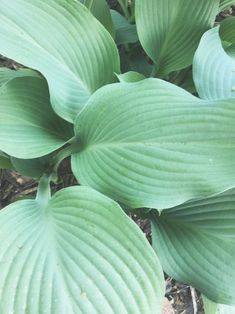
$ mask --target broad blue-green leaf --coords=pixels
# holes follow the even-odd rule
[[[1,86],[11,80],[18,77],[40,77],[40,75],[36,72],[30,69],[26,69],[12,70],[8,68],[0,68],[0,86]]]
[[[196,88],[198,93],[201,98],[210,100],[228,98],[235,97],[235,59],[232,58],[227,54],[222,46],[221,41],[219,35],[219,26],[206,32],[202,37],[198,48],[195,54],[193,64],[193,75]]]
[[[102,313],[117,314],[140,314],[161,313],[161,308],[164,292],[164,282],[163,275],[159,261],[153,250],[141,231],[122,211],[118,204],[95,191],[87,187],[71,187],[57,192],[43,208],[34,200],[19,201],[0,211],[0,305],[3,313],[13,313],[17,314],[28,313],[65,314],[85,313],[94,314]]]
[[[145,79],[145,76],[142,74],[138,72],[132,71],[128,72],[127,72],[123,74],[119,74],[119,76],[117,73],[117,76],[120,82],[127,83],[137,82],[142,80]]]
[[[235,17],[230,17],[225,19],[221,22],[219,32],[221,39],[227,43],[227,44],[231,44],[230,45],[235,43]]]
[[[12,169],[13,167],[13,166],[9,157],[1,151],[0,152],[0,169]]]
[[[235,191],[233,190],[222,194],[209,198],[187,203],[177,207],[165,210],[160,215],[155,211],[152,215],[152,236],[153,246],[157,252],[164,270],[168,274],[179,281],[187,283],[198,289],[207,297],[217,303],[235,304],[235,199]]]
[[[115,44],[111,36],[108,32],[89,11],[87,8],[78,1],[70,0],[65,1],[51,0],[44,1],[36,0],[0,0],[0,17],[1,21],[0,36],[0,53],[25,65],[41,72],[47,79],[49,86],[52,105],[55,111],[63,118],[71,122],[87,101],[90,96],[95,90],[104,85],[113,81],[115,77],[114,72],[119,72],[119,55]]]
[[[193,56],[198,45],[201,36],[206,30],[212,27],[219,7],[219,0],[150,0],[146,1],[140,0],[136,0],[136,9],[135,7],[137,29],[141,44],[149,56],[157,65],[158,70],[157,75],[163,76],[173,71],[183,69],[192,63]]]
[[[203,301],[205,314],[235,314],[235,306],[231,306],[222,304],[219,304],[215,303],[204,296],[201,297],[203,297]]]
[[[174,206],[193,198],[200,197],[219,192],[235,185],[235,175],[233,169],[235,165],[235,109],[234,100],[211,102],[196,98],[184,90],[170,83],[157,79],[148,79],[129,84],[123,83],[113,84],[101,89],[94,94],[75,122],[75,131],[81,144],[81,152],[72,156],[72,166],[75,176],[82,185],[89,185],[126,205],[134,208],[147,207],[162,209]]]
[[[40,158],[28,159],[21,159],[13,157],[12,156],[11,161],[14,167],[14,169],[22,175],[34,178],[39,178],[47,171],[52,157],[47,155]]]
[[[228,55],[234,59],[235,59],[235,44],[230,45],[229,47],[227,47],[226,51]]]
[[[80,2],[84,4],[91,12],[105,27],[110,33],[114,38],[114,27],[109,7],[106,0],[80,0]]]
[[[24,78],[17,78],[4,85],[0,88],[0,149],[6,153],[14,157],[26,159],[39,157],[47,154],[63,146],[72,136],[71,125],[63,120],[55,114],[50,105],[48,89],[46,82],[40,78],[26,77]]]
[[[136,27],[135,25],[129,23],[121,14],[114,10],[110,10],[114,26],[116,34],[115,36],[115,40],[117,44],[117,45],[124,44],[135,43],[139,41],[137,32]]]
[[[228,7],[230,7],[230,6],[235,4],[235,1],[233,0],[220,0],[220,4],[219,11],[221,11]]]

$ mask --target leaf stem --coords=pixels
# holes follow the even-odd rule
[[[36,201],[40,204],[40,207],[45,207],[48,203],[48,202],[51,197],[51,191],[50,187],[51,175],[44,174],[40,179],[39,183],[36,197]]]
[[[57,171],[60,164],[64,159],[70,156],[75,153],[78,153],[81,149],[81,145],[77,142],[72,142],[70,145],[64,148],[57,153],[54,157],[52,161],[51,172],[51,180],[56,181],[57,177]]]
[[[54,157],[52,160],[51,165],[49,168],[50,170],[40,178],[36,197],[36,201],[40,204],[40,207],[45,207],[48,203],[48,202],[51,197],[50,181],[56,181],[57,179],[57,171],[60,164],[63,160],[71,155],[80,151],[81,150],[81,146],[78,142],[72,141],[71,140],[71,144],[58,152]]]
[[[150,75],[150,77],[155,77],[157,73],[158,68],[156,64],[154,64],[153,67],[152,71]]]
[[[118,0],[118,2],[127,20],[129,20],[130,15],[128,9],[125,4],[124,4],[122,0]]]

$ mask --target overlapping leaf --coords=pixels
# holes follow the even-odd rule
[[[230,45],[235,43],[235,17],[229,17],[222,21],[220,25],[220,29],[219,31],[221,39],[226,42],[226,43]]]
[[[115,40],[117,44],[117,45],[124,44],[135,43],[139,40],[137,32],[136,27],[135,25],[129,23],[121,14],[114,10],[111,10],[111,14],[113,22],[115,29],[116,34],[115,35]]]
[[[13,166],[9,157],[10,156],[8,156],[1,151],[0,152],[0,169],[12,169],[13,167]]]
[[[206,32],[201,39],[200,44],[195,54],[193,64],[193,75],[196,88],[198,93],[201,98],[208,99],[219,99],[235,97],[235,60],[227,54],[222,46],[221,41],[219,35],[219,26]]]
[[[36,72],[32,70],[28,69],[10,70],[12,69],[6,68],[0,68],[0,87],[4,84],[13,79],[19,77],[40,77],[40,75]]]
[[[189,203],[170,209],[165,210],[161,215],[153,214],[152,221],[152,227],[153,245],[160,258],[161,263],[166,273],[178,280],[192,285],[197,288],[210,299],[217,303],[235,304],[235,287],[234,283],[235,279],[235,190],[217,196]]]
[[[13,313],[18,314],[27,313],[66,314],[83,313],[96,314],[100,313],[121,314],[127,314],[131,313],[140,314],[161,313],[164,290],[164,282],[162,270],[157,257],[141,231],[122,211],[118,204],[95,191],[86,187],[72,187],[57,192],[51,199],[46,207],[41,207],[37,201],[31,200],[20,201],[10,205],[0,212],[0,262],[1,266],[0,279],[0,307],[3,313]]]
[[[146,78],[144,75],[138,72],[132,71],[128,71],[130,72],[125,72],[127,73],[117,75],[117,76],[119,80],[119,81],[123,83],[124,82],[128,83],[137,82],[142,80]]]
[[[50,92],[52,105],[56,112],[65,119],[69,121],[73,121],[76,115],[86,102],[92,93],[101,86],[106,84],[112,82],[115,76],[113,72],[119,72],[119,58],[117,49],[113,40],[108,32],[89,11],[86,7],[77,1],[71,0],[64,1],[52,0],[45,1],[35,0],[1,0],[0,5],[0,17],[1,21],[0,36],[0,53],[42,73],[48,81]]]
[[[211,102],[198,99],[177,86],[158,79],[147,79],[136,83],[125,83],[113,84],[101,89],[94,94],[87,105],[78,117],[75,126],[78,139],[82,146],[82,152],[72,155],[72,165],[74,173],[81,184],[91,186],[130,207],[151,207],[162,209],[180,204],[195,197],[202,197],[228,188],[235,185],[235,175],[232,169],[235,165],[234,157],[235,149],[235,108],[233,99],[219,102]]]
[[[52,158],[49,154],[40,158],[28,159],[21,159],[13,157],[11,158],[11,162],[15,170],[21,174],[21,175],[26,176],[33,178],[39,178],[45,173],[49,170],[50,162]]]
[[[193,56],[202,35],[206,30],[212,27],[219,7],[219,0],[200,0],[196,1],[192,0],[152,0],[146,1],[140,0],[136,0],[136,21],[138,34],[143,47],[152,60],[157,64],[158,70],[157,74],[163,76],[172,71],[179,70],[186,67],[192,63]]]
[[[70,124],[61,119],[55,114],[50,105],[48,89],[46,82],[40,78],[27,77],[23,78],[17,78],[4,85],[0,88],[0,149],[9,155],[20,158],[36,158],[47,154],[57,149],[65,144],[72,136],[72,132]]]
[[[233,0],[220,0],[219,12],[220,11],[221,11],[230,6],[235,4],[235,1]]]
[[[114,38],[114,28],[110,11],[108,4],[106,0],[80,0],[80,2],[84,4],[92,13],[105,27],[110,33]]]

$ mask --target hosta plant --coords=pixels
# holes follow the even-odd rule
[[[116,11],[110,10],[106,0],[0,0],[0,54],[25,66],[15,71],[5,68],[0,68],[0,168],[13,169],[38,181],[38,191],[35,199],[22,199],[3,208],[0,213],[0,313],[92,314],[105,313],[149,314],[161,313],[164,294],[164,271],[173,278],[191,285],[205,295],[205,303],[235,305],[235,158],[235,18],[231,17],[219,23],[215,20],[220,11],[235,1],[212,0],[150,0],[120,1]],[[70,156],[72,171],[79,184],[51,193],[50,182],[58,183],[58,169],[62,161]],[[137,225],[129,218],[131,214],[150,220],[152,227],[152,247]]]

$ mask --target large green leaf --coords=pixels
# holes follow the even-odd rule
[[[82,144],[81,152],[72,156],[72,166],[74,174],[80,183],[84,185],[89,185],[130,207],[151,207],[162,209],[176,205],[195,197],[202,197],[228,188],[235,185],[235,175],[233,171],[235,164],[234,156],[235,152],[235,111],[234,100],[227,100],[219,102],[211,102],[198,99],[179,87],[158,79],[148,79],[133,83],[122,83],[109,85],[96,92],[76,120],[75,127],[78,139]]]
[[[39,158],[29,159],[21,159],[13,157],[11,158],[11,162],[14,167],[14,169],[22,175],[34,178],[39,178],[50,169],[48,169],[50,165],[50,161],[52,160],[52,156],[48,155]]]
[[[24,78],[17,78],[4,85],[0,88],[0,149],[9,155],[20,158],[36,158],[47,154],[57,149],[65,144],[72,136],[71,125],[60,118],[55,114],[50,105],[48,89],[46,82],[40,78],[26,77]]]
[[[110,11],[109,7],[106,0],[80,0],[80,2],[84,4],[92,13],[105,27],[110,33],[114,38],[114,27]]]
[[[220,195],[205,199],[187,203],[171,209],[167,209],[159,215],[156,211],[152,215],[152,236],[153,246],[159,257],[164,270],[168,274],[178,280],[192,285],[197,288],[210,299],[217,303],[235,304],[235,190]]]
[[[235,17],[229,17],[222,21],[220,25],[220,29],[219,31],[221,39],[227,43],[227,45],[230,45],[235,43]]]
[[[235,44],[233,44],[228,47],[226,49],[227,54],[234,59],[235,59]]]
[[[117,44],[117,45],[124,44],[135,43],[139,40],[137,32],[136,27],[135,25],[129,23],[121,14],[114,10],[111,10],[111,14],[113,22],[115,29],[116,34],[115,35],[115,40]]]
[[[193,56],[203,33],[213,25],[218,10],[219,0],[157,0],[150,0],[146,1],[140,0],[136,0],[136,21],[138,34],[144,49],[151,58],[157,65],[157,75],[163,76],[172,71],[179,70],[186,67],[192,63]]]
[[[196,88],[198,93],[201,98],[208,99],[220,99],[232,97],[235,97],[235,59],[231,58],[225,51],[222,45],[219,34],[219,26],[206,32],[201,39],[200,44],[195,54],[193,64],[193,75]]]
[[[2,308],[2,313],[15,313],[76,314],[83,313],[96,314],[100,313],[119,314],[144,314],[161,313],[161,308],[164,292],[164,280],[160,264],[150,245],[138,227],[122,211],[118,204],[95,191],[87,187],[72,187],[59,191],[54,195],[46,206],[42,207],[39,202],[32,200],[19,201],[8,206],[0,212],[0,304]]]
[[[9,157],[1,151],[0,152],[0,169],[12,169],[13,167],[13,166]]]
[[[106,84],[112,82],[115,77],[113,72],[119,72],[119,58],[116,46],[111,36],[108,32],[89,11],[86,7],[77,1],[71,0],[64,1],[60,0],[49,0],[45,1],[35,0],[0,0],[0,17],[1,21],[0,36],[0,53],[42,73],[48,81],[50,92],[52,105],[54,109],[60,116],[69,121],[73,121],[76,115],[86,102],[92,93],[101,86]]]
[[[40,77],[40,75],[36,72],[32,70],[28,69],[10,70],[12,69],[6,68],[0,68],[0,86],[1,86],[11,80],[18,77]]]
[[[233,0],[220,0],[220,4],[219,11],[221,11],[226,8],[230,6],[235,4],[235,1]]]

